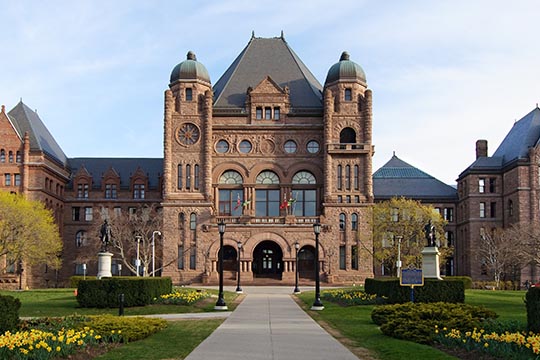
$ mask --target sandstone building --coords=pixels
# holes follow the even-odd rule
[[[396,196],[409,197],[434,206],[448,222],[446,230],[448,244],[455,245],[454,258],[449,260],[443,273],[447,275],[470,275],[477,279],[488,279],[474,253],[482,229],[507,226],[515,222],[535,220],[538,216],[540,111],[538,107],[517,123],[493,155],[487,156],[487,141],[477,143],[477,160],[459,175],[457,188],[446,185],[395,156],[373,174],[372,93],[368,88],[365,73],[345,52],[329,69],[322,86],[283,38],[260,38],[252,36],[247,45],[218,80],[213,82],[204,65],[192,52],[173,69],[164,96],[164,158],[67,158],[37,114],[21,101],[8,113],[3,106],[0,115],[0,189],[24,194],[29,198],[42,201],[54,212],[64,243],[62,268],[56,272],[41,265],[29,268],[2,257],[6,270],[0,276],[1,286],[14,287],[64,286],[71,275],[96,274],[95,263],[88,263],[86,271],[77,257],[89,242],[96,241],[95,227],[111,214],[128,213],[142,204],[159,205],[164,217],[162,245],[157,247],[157,260],[161,275],[171,277],[176,285],[197,282],[216,284],[218,280],[219,233],[216,225],[222,221],[227,225],[224,235],[224,270],[226,281],[234,281],[239,257],[242,283],[293,283],[297,245],[300,279],[313,279],[315,266],[315,237],[312,224],[322,223],[319,257],[322,281],[329,283],[359,283],[373,275],[372,242],[369,221],[372,203]],[[527,266],[521,275],[521,282],[538,278],[537,268]],[[121,260],[114,258],[113,275],[120,275]],[[25,267],[20,285],[18,271]]]

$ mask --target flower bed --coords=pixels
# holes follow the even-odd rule
[[[197,302],[210,296],[209,293],[203,290],[191,289],[178,289],[173,292],[169,294],[162,295],[158,298],[154,299],[154,302],[160,304],[188,305],[191,305]]]
[[[363,305],[369,305],[377,303],[378,299],[376,295],[372,294],[368,294],[361,290],[353,289],[337,289],[333,290],[325,290],[321,293],[321,297],[325,300],[341,304],[346,306]]]
[[[497,358],[506,359],[540,359],[540,334],[520,332],[507,332],[500,334],[494,332],[488,333],[481,329],[476,329],[464,332],[454,329],[449,329],[445,327],[441,329],[436,326],[434,331],[436,335],[435,340],[446,347],[453,348],[463,348],[468,351],[478,351],[486,353]]]

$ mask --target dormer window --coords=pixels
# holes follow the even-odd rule
[[[265,119],[267,120],[271,120],[272,118],[272,108],[270,107],[265,107]]]
[[[106,184],[105,187],[105,198],[108,199],[116,199],[117,197],[117,185],[115,184]]]
[[[280,109],[279,107],[275,107],[274,110],[274,120],[279,120],[280,118]]]
[[[186,88],[185,91],[185,97],[186,101],[192,101],[193,99],[193,89],[191,88]]]
[[[345,88],[344,99],[346,101],[352,101],[352,89],[348,88],[346,90]]]
[[[262,107],[257,107],[256,110],[256,119],[262,119]]]

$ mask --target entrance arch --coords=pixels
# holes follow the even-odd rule
[[[306,245],[299,250],[298,255],[298,271],[299,277],[306,278],[314,279],[315,275],[315,247],[308,245]]]
[[[224,245],[223,250],[224,251],[223,256],[223,267],[224,271],[236,271],[238,263],[237,258],[237,253],[236,249],[232,246],[228,245]],[[218,260],[219,258],[219,250],[218,252]],[[219,262],[218,265],[218,272],[219,270]]]
[[[265,240],[258,244],[253,251],[253,258],[252,269],[254,277],[263,278],[270,278],[281,279],[283,268],[283,253],[279,245],[273,241],[269,240]]]

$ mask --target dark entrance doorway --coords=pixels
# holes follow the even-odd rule
[[[279,245],[272,241],[266,241],[262,242],[255,247],[253,255],[252,271],[255,277],[264,278],[262,277],[281,279],[283,264],[283,254]]]
[[[298,267],[299,277],[306,278],[315,279],[315,248],[309,245],[303,247],[299,250],[298,257]]]
[[[224,271],[236,271],[237,269],[237,252],[235,248],[231,246],[227,245],[226,244],[223,248],[224,252],[223,261],[223,267]],[[219,270],[219,261],[218,263],[218,272]],[[219,257],[219,253],[218,251],[218,255]]]

